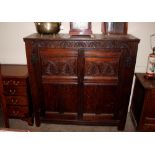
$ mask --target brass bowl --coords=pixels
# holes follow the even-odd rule
[[[35,22],[36,29],[38,33],[43,34],[57,34],[60,30],[61,23],[59,22]]]

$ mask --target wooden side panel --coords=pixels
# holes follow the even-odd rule
[[[133,119],[135,126],[138,131],[155,131],[155,104],[154,106],[155,100],[155,88],[152,80],[145,79],[144,76],[146,74],[142,73],[137,73],[136,75],[136,79],[133,96],[131,106],[131,115]]]
[[[131,110],[134,116],[134,120],[135,119],[137,124],[139,124],[141,115],[142,109],[144,103],[144,99],[145,91],[141,84],[140,84],[139,80],[136,79],[133,93],[132,101],[131,106]]]
[[[155,103],[154,105],[155,101],[155,89],[149,89],[149,90],[146,95],[147,96],[145,102],[144,109],[143,107],[144,112],[142,113],[144,113],[143,118],[143,122],[141,122],[145,124],[142,126],[143,128],[143,130],[150,131],[155,131]]]
[[[147,117],[149,117],[153,119],[154,117],[154,120],[155,120],[155,89],[150,89],[148,96],[149,95],[147,102],[146,100],[147,104],[146,102],[147,105],[145,111],[146,109]],[[154,124],[155,122],[155,121],[154,121]]]
[[[6,128],[9,128],[9,122],[8,113],[6,105],[6,100],[4,94],[3,82],[2,78],[1,65],[0,63],[0,105],[2,109],[2,113],[3,117],[2,115],[3,119],[4,125]]]

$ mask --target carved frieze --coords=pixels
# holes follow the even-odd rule
[[[54,40],[52,41],[40,41],[37,43],[38,47],[56,48],[106,48],[104,49],[111,48],[128,48],[128,44],[125,43],[120,41],[114,40],[103,40],[105,41],[99,40],[94,41],[92,40],[81,40],[83,41],[79,40]]]

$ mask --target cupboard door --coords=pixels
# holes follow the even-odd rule
[[[107,120],[114,119],[115,110],[118,103],[118,92],[119,86],[118,88],[119,80],[120,67],[121,57],[121,52],[118,50],[90,50],[85,52],[85,56],[84,83],[84,110],[83,119],[88,121],[102,121]]]
[[[78,95],[78,91],[77,64],[77,55],[78,55],[77,51],[69,49],[49,49],[45,48],[47,49],[41,49],[40,51],[40,55],[42,71],[42,81],[44,100],[43,106],[44,112],[44,117],[48,119],[54,120],[58,120],[62,119],[69,120],[76,119],[78,111],[77,110],[78,103],[77,101]]]

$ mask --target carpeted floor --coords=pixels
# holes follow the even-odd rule
[[[105,126],[93,126],[75,125],[71,125],[53,124],[46,124],[42,123],[40,127],[33,126],[29,126],[27,123],[27,122],[21,120],[15,119],[10,119],[10,127],[11,129],[15,129],[28,130],[34,132],[118,132],[117,127]],[[127,132],[131,132],[135,131],[135,130],[131,121],[129,114],[128,115],[126,123],[125,130],[123,130]],[[2,122],[2,117],[0,117],[0,127],[3,127]]]

